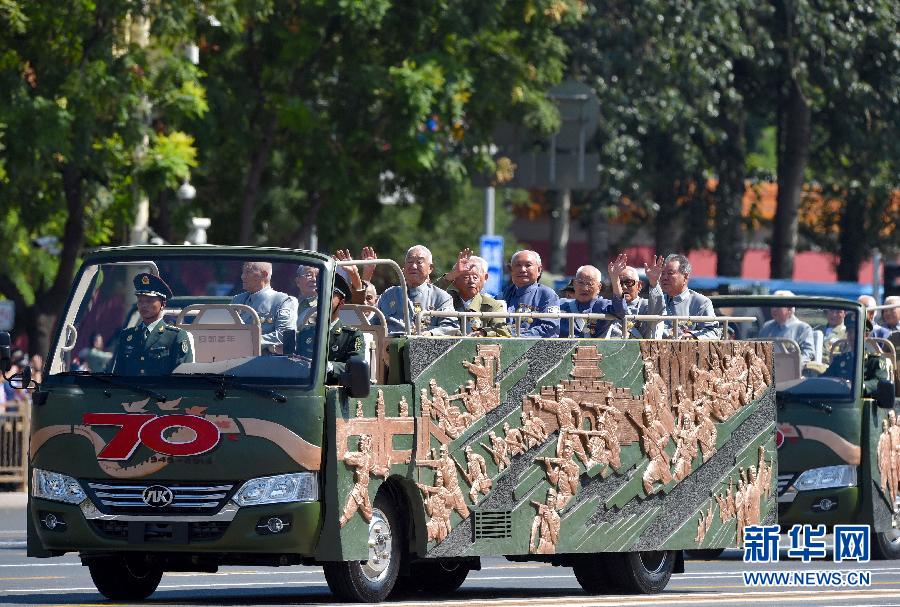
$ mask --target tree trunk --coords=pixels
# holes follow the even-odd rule
[[[570,190],[555,191],[554,205],[551,215],[550,252],[549,269],[552,273],[562,274],[566,273],[568,247],[570,230],[571,194]]]
[[[858,282],[859,272],[863,259],[866,254],[866,229],[865,225],[866,207],[866,195],[860,189],[854,188],[848,192],[840,220],[839,249],[839,261],[836,270],[838,280],[845,281]]]
[[[588,236],[589,262],[602,270],[608,265],[610,244],[609,239],[609,227],[608,218],[604,211],[604,207],[600,201],[596,199],[592,199],[590,204],[588,222]]]
[[[262,136],[256,147],[251,151],[250,165],[241,208],[241,221],[239,237],[239,244],[244,245],[253,244],[252,240],[256,206],[258,201],[262,177],[267,165],[269,157],[274,141],[277,123],[276,116],[270,116],[264,128]]]
[[[742,221],[743,199],[745,188],[746,143],[745,130],[746,113],[742,106],[737,104],[729,108],[722,109],[726,112],[724,128],[727,135],[726,144],[719,153],[718,183],[715,194],[715,244],[717,256],[716,273],[720,276],[741,276],[743,259],[746,249]]]
[[[677,206],[671,181],[664,184],[658,183],[653,192],[654,199],[658,206],[654,227],[655,232],[654,236],[656,255],[665,256],[676,252],[677,235]]]

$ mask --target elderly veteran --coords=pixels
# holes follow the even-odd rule
[[[319,268],[313,266],[299,265],[297,268],[294,280],[299,292],[297,313],[299,318],[305,310],[317,306],[318,280]]]
[[[261,323],[261,346],[263,354],[277,354],[282,352],[282,331],[295,329],[297,324],[297,300],[288,294],[274,290],[270,285],[272,274],[272,264],[268,262],[250,261],[243,264],[241,276],[242,285],[245,291],[233,297],[232,303],[247,305],[255,310]],[[249,323],[251,319],[246,317],[248,313],[240,315],[245,323]]]
[[[661,316],[716,316],[711,300],[705,296],[688,288],[692,267],[685,255],[671,254],[666,258],[662,267],[658,287],[651,287],[648,296],[652,309],[658,309],[662,303]],[[717,323],[702,323],[678,322],[679,334],[673,335],[675,322],[665,321],[657,325],[655,337],[672,338],[718,339],[720,334]],[[655,259],[654,266],[659,267],[659,260]]]
[[[806,363],[815,360],[815,348],[812,329],[810,325],[796,318],[795,313],[795,308],[791,306],[770,307],[772,319],[764,323],[757,337],[764,338],[787,338],[798,344],[801,354],[801,363]],[[777,290],[772,295],[787,297],[791,297],[795,294],[788,290]]]
[[[593,265],[580,266],[576,272],[573,284],[575,291],[574,298],[560,301],[560,312],[564,313],[603,314],[612,314],[621,318],[626,314],[626,307],[622,298],[611,300],[604,298],[599,295],[602,285],[601,271]],[[561,318],[559,337],[569,337],[569,321],[574,321],[573,336],[577,338],[598,337],[605,335],[608,331],[612,321],[606,320],[593,320]]]
[[[457,262],[452,269],[437,280],[438,286],[446,289],[453,299],[454,310],[461,312],[506,312],[506,303],[496,299],[482,291],[488,276],[488,262],[480,257],[472,255],[470,249],[463,249],[459,254]],[[505,318],[492,318],[482,319],[474,317],[466,320],[470,336],[495,337],[509,337],[511,334]]]
[[[121,332],[112,369],[115,374],[129,376],[149,376],[169,374],[180,364],[194,361],[193,346],[190,335],[182,329],[165,323],[163,318],[166,302],[173,297],[170,287],[160,277],[147,273],[140,273],[133,279],[138,313],[142,321],[137,325]]]
[[[660,297],[656,298],[652,307],[649,300],[640,296],[642,285],[637,269],[626,265],[617,273],[616,268],[621,268],[618,257],[614,265],[610,266],[611,285],[613,293],[613,303],[617,298],[624,299],[628,315],[660,315],[664,309],[664,299]],[[636,322],[628,320],[629,336],[648,339],[653,336],[654,323],[643,321]],[[650,289],[656,288],[662,271],[662,258],[658,258],[651,267],[645,264],[645,271]],[[612,322],[606,335],[611,338],[622,337],[622,322]],[[627,257],[620,255],[623,261],[627,263]]]
[[[882,309],[881,314],[881,324],[873,329],[870,336],[872,337],[888,339],[892,333],[900,332],[900,307]],[[884,305],[889,305],[900,306],[900,296],[887,296],[884,301]]]
[[[433,268],[432,255],[429,249],[423,245],[415,245],[407,251],[402,271],[406,282],[409,313],[411,323],[416,314],[424,310],[435,311],[453,311],[453,299],[447,292],[431,283],[429,278]],[[401,286],[394,286],[385,290],[378,300],[378,307],[384,314],[387,320],[389,333],[401,333],[407,329],[403,324],[403,312],[404,298]],[[457,318],[431,317],[424,335],[459,335],[459,326]],[[375,317],[372,322],[378,324],[379,319]]]
[[[508,311],[519,313],[537,312],[548,313],[559,313],[559,297],[551,288],[537,283],[542,271],[541,259],[537,252],[529,250],[520,250],[511,257],[511,283],[504,291],[503,298],[506,302]],[[559,318],[524,318],[521,322],[521,337],[557,337],[559,333]],[[510,322],[514,324],[514,319],[510,318]]]

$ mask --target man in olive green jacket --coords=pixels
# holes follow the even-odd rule
[[[505,302],[494,298],[482,291],[488,276],[487,263],[483,258],[472,255],[470,249],[465,249],[459,253],[457,262],[451,270],[438,279],[437,286],[446,290],[453,298],[454,309],[458,311],[481,312],[496,312],[503,313],[507,312]],[[497,337],[510,337],[511,333],[505,318],[468,318],[466,324],[468,336]]]

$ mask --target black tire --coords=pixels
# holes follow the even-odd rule
[[[161,569],[143,560],[142,555],[128,555],[124,556],[90,559],[87,563],[92,580],[100,593],[111,600],[124,600],[137,601],[146,599],[155,591],[159,584],[163,573]]]
[[[677,558],[677,551],[646,551],[644,552],[610,553],[610,571],[615,573],[618,587],[627,593],[642,594],[653,594],[661,592],[666,586],[673,572]]]
[[[874,540],[871,545],[872,556],[876,559],[881,560],[891,560],[900,559],[900,531],[896,530],[885,532],[874,532]]]
[[[327,583],[333,594],[340,600],[356,602],[379,602],[385,599],[391,591],[397,578],[401,559],[402,533],[396,506],[386,493],[379,493],[374,503],[372,520],[369,525],[369,535],[370,543],[376,546],[369,551],[372,558],[366,561],[337,562],[324,563],[323,568]]]
[[[689,557],[696,560],[714,560],[720,557],[726,548],[713,548],[711,549],[699,549],[685,550],[685,554]]]
[[[589,594],[596,595],[608,593],[615,591],[617,587],[609,573],[609,559],[607,554],[590,554],[579,557],[573,564],[573,573],[584,591]]]

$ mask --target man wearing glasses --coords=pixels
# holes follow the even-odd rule
[[[613,293],[613,304],[617,299],[624,299],[628,315],[660,315],[664,308],[664,302],[662,296],[655,299],[655,307],[651,306],[650,301],[646,298],[639,296],[643,285],[635,267],[625,265],[623,269],[617,273],[613,273],[611,267],[611,277]],[[653,335],[653,324],[645,321],[634,321],[628,320],[629,337],[650,339]],[[652,266],[645,265],[645,271],[650,289],[657,289],[663,265],[662,257],[656,259]],[[622,337],[622,322],[612,322],[605,337],[618,338]],[[623,261],[627,261],[624,255],[620,255]]]
[[[562,300],[560,304],[560,312],[567,313],[582,313],[613,314],[621,318],[626,314],[626,307],[624,301],[621,297],[612,301],[599,296],[602,286],[600,270],[591,264],[578,268],[573,283],[575,291],[574,298]],[[580,318],[573,319],[563,318],[560,322],[560,329],[559,336],[565,338],[569,337],[570,321],[574,323],[573,337],[580,338],[597,337],[605,335],[609,328],[612,321],[604,320],[588,320]],[[624,268],[624,256],[620,255],[616,262],[610,265],[610,272],[614,272],[614,265],[620,262]]]

